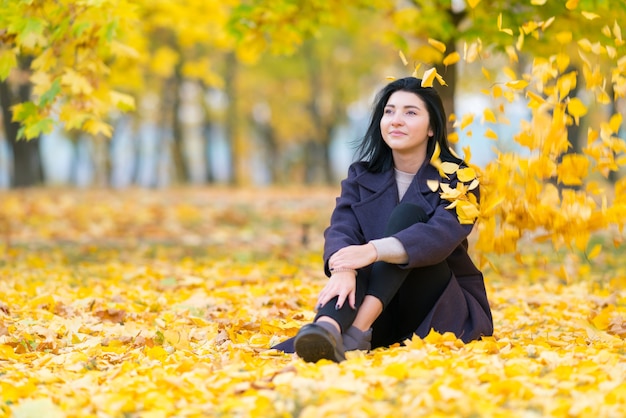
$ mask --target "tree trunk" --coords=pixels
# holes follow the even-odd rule
[[[240,137],[238,112],[237,87],[237,76],[238,66],[237,59],[234,53],[230,53],[226,55],[226,65],[224,79],[224,90],[228,101],[225,118],[225,131],[226,139],[229,144],[231,175],[230,184],[239,185],[243,184],[242,173],[243,169],[240,165],[243,148]]]
[[[184,140],[180,118],[179,114],[181,105],[181,100],[180,96],[181,92],[182,76],[182,63],[178,63],[173,77],[171,80],[171,84],[167,87],[168,93],[164,93],[169,96],[166,100],[166,106],[171,106],[170,111],[170,119],[173,144],[172,151],[172,156],[174,164],[175,183],[186,183],[189,178],[189,171],[186,159],[184,153]]]
[[[7,80],[0,82],[0,106],[2,107],[3,123],[6,137],[13,156],[13,174],[11,183],[12,187],[29,187],[41,184],[43,179],[39,146],[39,138],[35,138],[30,140],[17,140],[20,124],[12,121],[13,114],[11,107],[17,103],[29,100],[31,87],[29,83],[24,83],[19,86],[18,91],[18,97],[14,98]]]
[[[336,109],[335,103],[330,103],[334,108],[329,118],[324,117],[323,111],[320,105],[320,95],[323,91],[324,87],[321,77],[322,67],[319,60],[316,55],[313,41],[309,41],[303,45],[302,50],[308,73],[309,78],[310,100],[308,107],[315,130],[316,138],[314,138],[306,145],[305,170],[307,183],[311,183],[318,179],[327,184],[331,184],[333,181],[332,171],[330,163],[329,148],[331,140],[330,135],[332,131],[332,127],[337,119],[336,115],[340,113],[341,109]]]
[[[111,166],[110,162],[109,145],[109,139],[101,135],[90,138],[93,144],[94,154],[94,165],[95,169],[94,184],[102,188],[108,187],[109,183]]]

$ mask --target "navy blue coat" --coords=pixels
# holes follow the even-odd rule
[[[414,333],[421,337],[426,336],[432,328],[440,332],[452,332],[459,338],[466,342],[493,334],[493,323],[482,274],[469,257],[467,238],[474,225],[462,225],[457,218],[455,209],[444,209],[451,202],[441,199],[439,192],[432,192],[426,183],[428,179],[442,181],[438,171],[427,161],[419,170],[403,197],[402,202],[416,204],[424,209],[430,219],[425,223],[418,223],[394,235],[403,245],[408,254],[408,262],[400,267],[409,268],[431,265],[446,260],[453,274],[447,287],[425,319]],[[341,184],[341,195],[337,198],[336,207],[331,217],[330,225],[325,232],[324,262],[326,274],[330,275],[328,261],[331,255],[345,246],[366,243],[371,240],[383,237],[388,218],[395,206],[399,203],[397,187],[393,168],[380,174],[366,171],[364,163],[358,162],[350,166],[348,176]],[[453,188],[455,179],[451,176]]]

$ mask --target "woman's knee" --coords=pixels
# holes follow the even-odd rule
[[[386,234],[389,235],[394,234],[416,223],[423,223],[428,221],[428,217],[424,209],[417,205],[408,203],[400,203],[392,212],[387,223]]]

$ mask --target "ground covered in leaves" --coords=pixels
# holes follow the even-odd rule
[[[626,267],[621,249],[608,248],[590,262],[581,254],[551,251],[525,242],[519,254],[492,259],[493,265],[484,269],[495,322],[495,336],[465,345],[452,335],[434,334],[388,349],[349,353],[347,362],[307,364],[294,356],[268,350],[271,345],[292,335],[311,318],[314,300],[325,279],[321,270],[321,235],[338,190],[263,190],[187,189],[172,191],[84,191],[42,190],[2,193],[0,203],[0,416],[27,417],[235,417],[396,417],[400,416],[519,417],[622,417],[626,408]]]

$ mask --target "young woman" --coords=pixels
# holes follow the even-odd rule
[[[431,160],[434,153],[439,154],[436,162],[451,162],[463,167],[463,162],[451,153],[447,139],[445,114],[440,97],[432,87],[421,87],[421,79],[409,77],[391,82],[379,92],[368,129],[359,149],[359,160],[351,165],[325,234],[324,267],[329,280],[318,296],[315,321],[303,326],[295,337],[273,347],[288,352],[296,352],[304,361],[313,362],[323,359],[343,361],[347,350],[367,350],[400,342],[416,334],[423,338],[432,329],[441,332],[451,331],[465,342],[492,334],[493,325],[482,274],[473,263],[467,252],[467,237],[474,226],[470,223],[461,223],[454,208],[448,208],[451,202],[441,197],[441,191],[431,186],[444,182],[454,188],[458,181],[455,174],[442,173]],[[478,188],[475,183],[471,192],[478,198]]]

